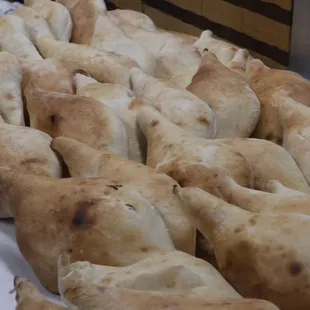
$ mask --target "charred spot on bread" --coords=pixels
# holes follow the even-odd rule
[[[294,277],[299,275],[302,271],[302,265],[298,262],[292,262],[291,264],[290,262],[289,269],[289,273]]]
[[[87,210],[88,206],[89,207],[87,203],[80,203],[78,208],[73,218],[72,223],[76,226],[80,226],[86,224]]]
[[[147,247],[142,247],[141,246],[140,251],[146,253],[149,251],[149,248]]]
[[[151,127],[156,127],[159,123],[159,121],[157,120],[153,120],[151,123]]]
[[[136,211],[134,207],[130,204],[124,204],[131,210]]]
[[[89,210],[92,206],[96,205],[97,203],[101,201],[101,199],[89,199],[91,200],[81,201],[79,203],[78,201],[76,210],[72,220],[72,224],[77,227],[93,224],[94,220],[94,219],[90,217]]]
[[[173,193],[176,194],[177,194],[178,185],[174,185],[173,188]]]
[[[123,186],[121,185],[107,185],[107,187],[112,188],[116,190],[117,190]]]
[[[51,122],[54,124],[56,122],[56,118],[57,118],[56,114],[52,114],[50,117]]]
[[[197,118],[198,122],[199,122],[203,124],[209,125],[210,123],[207,117],[205,116],[200,116],[199,118],[198,116],[198,120]]]

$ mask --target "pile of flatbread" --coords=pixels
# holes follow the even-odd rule
[[[13,218],[17,242],[20,251],[45,289],[52,293],[61,295],[63,306],[56,305],[45,299],[31,282],[17,274],[14,283],[18,310],[126,310],[310,310],[310,82],[294,72],[269,68],[261,61],[252,57],[248,51],[220,40],[209,30],[202,31],[200,38],[157,28],[149,16],[130,10],[108,10],[103,0],[25,0],[24,4],[0,19],[0,219]]]

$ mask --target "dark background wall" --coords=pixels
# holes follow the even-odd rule
[[[142,11],[151,17],[160,28],[183,32],[199,36],[202,30],[209,29],[213,31],[215,35],[225,40],[230,41],[240,46],[248,49],[254,52],[254,56],[261,58],[269,65],[275,67],[288,67],[290,58],[291,32],[293,9],[293,0],[140,0],[110,0],[110,8],[116,7],[128,8]]]

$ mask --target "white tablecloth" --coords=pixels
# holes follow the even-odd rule
[[[12,2],[1,0],[0,1],[0,16],[6,15],[8,14],[17,8],[17,7],[22,6],[22,4],[18,2]]]

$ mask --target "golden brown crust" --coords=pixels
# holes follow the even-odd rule
[[[306,310],[310,300],[308,279],[310,271],[308,267],[309,253],[307,249],[310,217],[301,214],[265,213],[254,213],[243,210],[234,205],[229,204],[197,188],[185,188],[177,190],[177,194],[184,203],[185,211],[194,224],[211,243],[215,250],[220,271],[229,283],[233,285],[242,296],[246,297],[263,298],[275,303],[282,309],[287,310],[299,309]]]
[[[6,168],[1,168],[0,177],[0,189],[7,194],[3,200],[12,208],[15,220],[17,243],[22,254],[31,266],[43,285],[52,292],[57,292],[57,261],[59,256],[67,252],[73,261],[78,260],[84,260],[101,265],[122,266],[131,264],[141,260],[155,253],[174,251],[174,247],[164,222],[146,198],[141,195],[136,188],[122,184],[118,186],[103,178],[71,178],[56,180],[49,178],[23,175],[12,169]]]
[[[169,230],[171,236],[177,249],[194,255],[195,247],[195,231],[186,218],[181,210],[181,206],[177,198],[172,194],[172,187],[178,183],[164,174],[158,173],[153,169],[137,162],[128,160],[117,156],[104,154],[77,141],[62,137],[52,140],[51,147],[61,155],[67,165],[72,176],[95,177],[104,177],[112,182],[110,184],[129,184],[136,187],[153,205],[163,218]]]
[[[71,40],[74,43],[91,45],[97,19],[101,12],[97,10],[99,9],[94,5],[89,5],[91,0],[79,0],[70,11],[72,19],[73,25]]]
[[[128,157],[128,148],[127,135],[124,127],[120,119],[106,106],[90,98],[54,92],[48,92],[38,88],[32,81],[23,87],[30,119],[31,126],[49,134],[53,138],[60,136],[64,136],[78,140],[97,149],[117,154],[121,156]]]
[[[310,82],[294,72],[286,70],[277,70],[266,67],[260,60],[254,59],[249,62],[247,66],[247,76],[250,85],[259,99],[261,104],[261,115],[257,126],[253,134],[253,137],[264,139],[274,142],[280,145],[282,145],[283,134],[280,122],[278,110],[278,102],[274,99],[277,97],[277,93],[283,92],[285,96],[289,97],[306,106],[310,106]]]
[[[21,59],[21,64],[23,76],[23,89],[29,84],[35,85],[41,89],[47,91],[72,94],[74,93],[74,84],[72,68],[68,65],[60,61],[51,58],[37,61],[22,61]]]
[[[260,114],[260,103],[254,92],[250,88],[242,76],[238,73],[231,70],[220,62],[215,55],[209,52],[205,52],[202,58],[200,67],[187,89],[210,106],[216,114],[218,131],[216,138],[246,138],[250,136],[256,127]]]
[[[89,285],[83,283],[67,290],[65,294],[66,298],[75,305],[86,310],[94,310],[99,308],[103,310],[119,310],[123,309],[132,310],[145,309],[154,310],[165,309],[186,310],[190,309],[195,310],[277,310],[278,308],[269,302],[260,300],[240,299],[227,299],[219,302],[203,299],[205,298],[196,298],[177,295],[172,295],[157,293],[145,292],[134,290],[111,288],[101,286]]]

